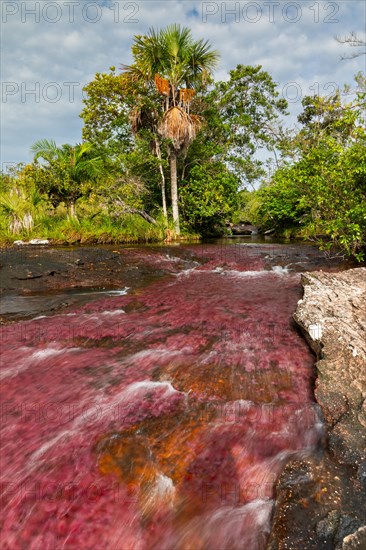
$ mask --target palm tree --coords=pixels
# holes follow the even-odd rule
[[[206,81],[210,72],[216,67],[219,57],[218,52],[211,49],[209,42],[202,40],[194,41],[190,29],[174,24],[160,31],[150,30],[146,36],[135,36],[132,52],[134,59],[133,65],[123,67],[130,79],[143,84],[148,88],[155,84],[158,92],[164,96],[163,105],[163,115],[158,128],[159,135],[169,140],[169,153],[171,184],[171,193],[173,217],[176,234],[180,234],[178,199],[177,170],[177,157],[180,152],[187,149],[200,125],[200,121],[198,117],[190,115],[190,105],[197,87]]]
[[[52,170],[56,172],[62,181],[57,191],[58,196],[62,196],[67,207],[71,217],[76,217],[75,204],[75,200],[82,195],[81,187],[85,183],[95,180],[103,171],[103,160],[93,152],[93,146],[87,142],[73,146],[65,144],[59,148],[53,140],[42,139],[38,141],[31,146],[31,151],[34,155],[34,161],[37,162],[39,158],[43,159],[48,167]]]
[[[130,112],[130,117],[131,128],[134,135],[138,135],[141,130],[148,130],[151,132],[152,138],[150,142],[150,149],[153,155],[157,157],[159,162],[159,170],[161,178],[162,203],[164,219],[168,221],[166,198],[166,191],[165,178],[162,161],[161,146],[160,140],[158,134],[158,128],[159,114],[151,101],[147,102],[146,99],[146,91],[145,89],[141,95],[141,90],[139,91],[135,89],[132,93],[134,100],[134,105]],[[130,94],[131,92],[131,83],[133,86],[134,82],[133,80],[132,84],[127,77],[123,82]]]

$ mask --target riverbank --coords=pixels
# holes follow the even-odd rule
[[[190,232],[183,228],[181,235],[176,236],[172,225],[169,225],[161,214],[156,215],[156,219],[151,217],[145,212],[141,211],[145,218],[137,214],[126,214],[120,218],[112,217],[101,211],[97,210],[93,213],[83,211],[81,206],[77,217],[68,216],[64,208],[59,207],[53,215],[44,213],[41,217],[35,219],[29,227],[19,226],[16,234],[10,229],[9,221],[0,211],[0,247],[10,247],[16,242],[22,241],[26,245],[33,240],[47,240],[51,246],[70,245],[94,245],[119,244],[138,244],[162,242],[194,240],[199,239],[199,235]]]
[[[299,302],[294,318],[317,357],[316,369],[315,398],[323,413],[325,424],[324,444],[326,449],[315,456],[305,456],[288,464],[281,476],[277,488],[277,502],[271,538],[268,546],[270,550],[289,548],[343,550],[366,549],[366,268],[357,268],[338,273],[317,272],[302,274],[304,297]]]

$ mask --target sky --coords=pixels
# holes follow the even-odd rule
[[[32,158],[29,147],[37,140],[45,138],[55,140],[57,144],[80,142],[82,125],[79,115],[82,109],[83,87],[92,80],[96,72],[108,72],[108,67],[131,63],[131,45],[135,34],[144,34],[152,27],[161,28],[172,22],[191,27],[194,39],[207,38],[222,56],[215,74],[216,79],[224,80],[228,78],[228,71],[238,64],[259,65],[269,72],[277,84],[279,93],[289,101],[290,120],[294,123],[301,108],[301,99],[306,95],[320,94],[326,96],[345,83],[352,84],[354,73],[366,70],[366,56],[345,60],[340,59],[343,54],[350,55],[354,50],[337,42],[335,36],[344,36],[353,31],[365,37],[366,3],[361,0],[345,0],[329,1],[299,0],[292,2],[284,0],[218,2],[214,1],[168,0],[163,1],[147,0],[52,0],[1,0],[1,165],[2,171],[19,162],[29,162]]]

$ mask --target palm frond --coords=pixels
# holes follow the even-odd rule
[[[55,141],[46,139],[41,139],[36,142],[32,145],[30,149],[34,156],[34,160],[38,160],[38,158],[42,158],[45,160],[49,161],[56,156],[57,156],[57,152],[58,148]]]
[[[134,64],[130,66],[122,65],[122,69],[135,81],[148,80],[152,81],[156,74],[165,79],[176,89],[185,83],[187,87],[194,87],[206,74],[211,72],[217,65],[219,58],[218,52],[212,48],[208,40],[195,41],[189,28],[182,27],[178,24],[172,24],[161,30],[150,29],[147,35],[136,35],[132,49]]]

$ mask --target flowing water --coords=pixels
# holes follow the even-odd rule
[[[2,396],[2,428],[1,483],[2,487],[1,550],[95,549],[122,550],[262,550],[266,544],[274,502],[274,485],[286,462],[297,453],[312,452],[321,440],[322,426],[312,390],[314,358],[292,322],[292,315],[301,296],[300,271],[327,263],[313,247],[245,244],[233,244],[122,248],[118,252],[131,262],[159,272],[159,277],[146,277],[134,286],[77,297],[62,311],[2,326],[3,359],[0,373]],[[21,298],[14,300],[9,312],[19,312],[24,306]],[[28,301],[31,312],[35,302],[45,296]]]

